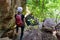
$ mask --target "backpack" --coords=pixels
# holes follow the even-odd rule
[[[23,25],[22,16],[21,14],[16,14],[15,18],[16,20],[16,25],[20,27]]]

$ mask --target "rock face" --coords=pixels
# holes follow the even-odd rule
[[[41,37],[41,33],[40,35],[41,32],[37,30],[34,30],[25,32],[26,33],[23,38],[23,40],[42,40]]]
[[[3,38],[0,38],[0,40],[13,40],[11,39],[10,39],[7,37]]]
[[[39,30],[31,30],[33,31],[28,31],[24,33],[24,35],[23,40],[57,40],[56,36],[55,38],[51,33],[49,33]]]
[[[60,40],[60,23],[58,23],[55,27],[56,31],[57,31],[56,35],[58,39],[59,40]]]
[[[23,0],[0,0],[0,29],[5,29],[10,27],[16,25],[14,24],[14,16],[16,12],[16,8],[17,6],[22,6],[21,3]],[[18,5],[16,6],[16,5]]]
[[[1,20],[0,20],[0,26],[2,29],[8,28],[8,27],[12,26],[14,24],[13,17],[14,16],[14,11],[13,11],[15,8],[14,8],[14,3],[13,4],[11,0],[0,0],[0,18]],[[13,1],[14,2],[14,1]],[[13,21],[13,22],[12,21]]]

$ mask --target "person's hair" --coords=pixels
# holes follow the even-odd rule
[[[23,8],[22,7],[18,7],[17,10],[18,12],[22,12],[23,10]]]

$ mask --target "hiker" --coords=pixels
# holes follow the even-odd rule
[[[26,22],[27,26],[31,25],[31,24],[30,20],[35,18],[34,17],[31,12],[30,14],[25,17]]]
[[[56,31],[56,35],[58,39],[59,40],[60,40],[60,23],[58,23],[55,27]]]
[[[21,33],[20,40],[22,40],[23,35],[24,31],[25,23],[24,19],[24,15],[22,14],[23,8],[22,7],[18,7],[17,9],[17,13],[18,12],[15,16],[16,28],[16,33],[18,33],[18,30],[20,26],[21,28]]]
[[[52,19],[48,18],[43,21],[43,25],[41,30],[42,34],[41,32],[42,38],[42,40],[57,40],[57,36],[56,38],[53,34],[53,31],[56,29],[54,29],[56,24],[54,23],[56,22],[52,21]]]

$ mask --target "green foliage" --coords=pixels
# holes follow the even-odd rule
[[[60,0],[27,0],[27,5],[26,3],[27,7],[29,7],[30,12],[32,12],[34,16],[40,19],[40,21],[41,21],[46,18],[56,18],[57,15],[59,16],[57,18],[60,18],[59,12],[60,14],[59,10],[60,12]],[[55,11],[58,10],[58,12]]]

